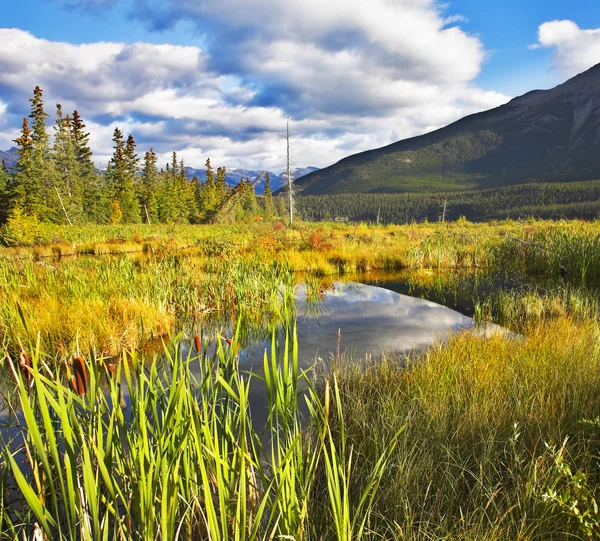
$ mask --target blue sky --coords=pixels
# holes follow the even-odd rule
[[[27,100],[36,83],[44,89],[48,112],[60,101],[65,109],[77,108],[87,121],[98,163],[107,160],[111,150],[110,134],[116,125],[135,135],[141,153],[152,145],[165,158],[174,149],[191,165],[201,167],[207,156],[220,165],[277,170],[283,168],[285,119],[291,117],[295,165],[326,166],[349,154],[429,131],[474,112],[496,106],[533,88],[550,88],[600,60],[600,2],[589,0],[457,0],[443,3],[431,0],[24,0],[4,3],[0,23],[0,148],[9,147],[29,106]]]

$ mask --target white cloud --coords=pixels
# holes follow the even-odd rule
[[[467,114],[494,107],[509,100],[505,95],[480,89],[473,83],[487,55],[479,39],[452,25],[461,20],[459,15],[447,14],[435,0],[372,0],[367,11],[363,0],[302,0],[205,0],[172,0],[162,3],[161,15],[195,21],[211,45],[210,51],[190,46],[103,42],[80,45],[43,40],[19,29],[0,29],[0,97],[7,101],[7,113],[17,130],[34,86],[41,85],[49,112],[59,102],[67,112],[77,108],[87,122],[96,159],[104,163],[110,154],[112,131],[116,125],[137,138],[140,154],[152,145],[162,157],[175,150],[192,166],[201,167],[208,155],[215,163],[233,167],[282,169],[285,159],[284,131],[286,117],[291,116],[294,135],[293,148],[295,165],[326,166],[354,152],[370,149],[441,127]],[[153,14],[145,4],[145,16],[151,19]]]
[[[532,48],[553,48],[553,62],[555,67],[560,70],[563,75],[570,77],[588,69],[600,62],[600,29],[582,29],[575,23],[569,20],[556,20],[540,25],[538,35],[538,42]]]

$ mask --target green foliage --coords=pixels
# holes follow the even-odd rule
[[[0,237],[6,246],[30,246],[39,242],[44,243],[48,241],[48,237],[45,228],[35,215],[29,215],[18,204],[11,209],[7,222],[1,226],[0,233]]]
[[[268,171],[265,176],[264,199],[263,198],[264,210],[265,216],[269,219],[275,215],[275,207],[270,181],[270,176]]]
[[[129,136],[126,142],[123,142],[123,135],[119,129],[115,128],[113,137],[114,147],[114,153],[110,163],[110,168],[107,174],[108,189],[113,201],[118,201],[121,210],[123,214],[123,221],[127,223],[139,223],[141,219],[140,209],[137,194],[137,167],[138,159],[135,153],[135,142],[132,136]]]
[[[581,471],[574,471],[565,458],[567,439],[559,449],[554,446],[547,446],[553,460],[556,476],[551,485],[543,494],[542,498],[554,512],[558,512],[564,514],[569,522],[576,525],[575,529],[588,539],[598,539],[600,535],[600,509],[598,503],[598,488],[590,483],[587,476]],[[600,427],[600,422],[596,420],[594,424]]]

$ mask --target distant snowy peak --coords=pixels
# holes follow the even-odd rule
[[[230,169],[226,169],[226,181],[228,185],[233,186],[239,184],[240,180],[248,178],[253,181],[266,172],[262,171],[239,168],[234,168]],[[284,186],[287,181],[287,176],[285,172],[279,174],[268,171],[272,190],[274,192]],[[189,178],[196,177],[201,182],[206,181],[206,173],[205,169],[194,169],[186,166],[186,173]],[[296,168],[293,172],[293,178],[294,180],[319,169],[315,167],[307,167],[305,168]],[[264,194],[264,185],[265,181],[264,176],[255,184],[255,192],[260,195]]]

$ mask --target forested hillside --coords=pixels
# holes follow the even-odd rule
[[[393,193],[451,191],[488,188],[534,182],[565,182],[600,179],[600,149],[598,143],[600,131],[600,64],[551,90],[530,92],[498,108],[466,117],[446,127],[424,135],[400,141],[385,147],[350,156],[331,166],[308,175],[298,181],[297,188],[305,195],[313,195],[347,193]]]
[[[429,194],[345,194],[296,197],[296,206],[302,218],[313,221],[336,220],[363,221],[400,224],[423,220],[436,221],[441,220],[446,206],[445,219],[453,221],[463,216],[472,221],[512,218],[572,218],[595,219],[600,216],[600,181],[566,183],[535,183],[477,191],[441,192]]]

